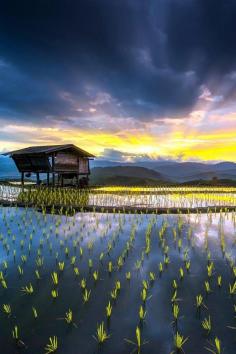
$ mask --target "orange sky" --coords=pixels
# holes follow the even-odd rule
[[[234,106],[226,106],[227,108],[219,108],[215,110],[208,98],[206,102],[197,103],[193,110],[186,116],[180,117],[158,118],[145,121],[141,121],[131,117],[127,118],[102,116],[97,116],[95,111],[91,112],[91,117],[87,118],[83,121],[83,127],[79,126],[80,120],[77,121],[74,117],[72,122],[55,121],[47,126],[31,125],[21,123],[15,124],[7,124],[6,122],[0,126],[0,135],[5,137],[1,147],[3,151],[11,150],[31,145],[73,143],[84,149],[89,151],[99,157],[103,156],[106,149],[113,150],[117,150],[125,154],[125,159],[132,159],[129,154],[138,156],[147,155],[154,159],[159,157],[166,158],[187,160],[218,161],[236,161],[236,115]]]
[[[186,124],[187,118],[175,120],[164,120],[168,128],[158,125],[158,121],[155,123],[146,123],[146,127],[131,132],[127,129],[118,130],[114,132],[90,130],[83,130],[78,128],[66,129],[47,127],[48,128],[36,127],[33,128],[25,125],[7,125],[0,130],[5,130],[10,134],[15,137],[16,142],[8,141],[4,142],[4,149],[5,151],[30,145],[35,145],[69,143],[73,143],[91,152],[98,156],[102,156],[104,149],[112,149],[127,153],[142,155],[146,154],[156,159],[159,156],[169,158],[176,158],[180,157],[184,160],[221,160],[236,161],[236,128],[234,129],[232,125],[224,129],[215,128],[208,132],[201,131],[201,127],[196,127],[191,117]],[[27,137],[24,141],[20,141],[23,136]],[[227,117],[224,117],[224,121],[227,122]]]

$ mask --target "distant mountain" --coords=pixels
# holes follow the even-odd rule
[[[117,185],[121,184],[132,185],[150,185],[163,184],[164,182],[168,182],[168,178],[160,173],[153,170],[141,167],[135,166],[115,166],[113,167],[96,167],[91,169],[90,183],[94,185]]]
[[[169,181],[182,183],[183,182],[203,179],[204,180],[211,180],[212,178],[225,179],[229,179],[236,180],[236,163],[230,162],[223,162],[215,164],[211,164],[194,162],[175,162],[167,160],[168,161],[145,161],[133,163],[121,163],[102,160],[98,160],[93,162],[95,168],[99,167],[108,167],[112,168],[115,174],[117,170],[113,168],[128,167],[140,167],[157,172],[161,175],[162,180],[165,179]]]
[[[199,179],[209,180],[213,178],[224,179],[236,179],[236,163],[226,162],[215,164],[209,164],[190,162],[185,162],[179,163],[177,162],[170,165],[162,166],[160,170],[159,166],[155,168],[155,170],[163,173],[169,177],[172,181],[181,182],[189,181]]]
[[[236,180],[236,169],[231,169],[227,170],[227,169],[224,171],[219,170],[217,171],[210,171],[197,174],[197,173],[182,179],[184,179],[189,181],[196,180],[210,180],[214,178],[221,179]]]
[[[20,175],[13,160],[11,158],[3,156],[0,155],[0,180],[6,179],[10,179],[19,178],[20,176]]]
[[[213,165],[214,166],[214,170],[220,171],[224,171],[236,169],[236,163],[230,162],[223,162]]]
[[[124,184],[147,185],[148,183],[151,185],[164,182],[183,183],[190,181],[211,180],[214,178],[228,180],[236,180],[236,163],[230,162],[223,162],[214,164],[195,162],[176,162],[168,160],[159,160],[135,162],[124,162],[124,163],[98,159],[91,162],[91,183],[104,185],[107,184]],[[0,180],[7,179],[13,179],[20,178],[19,173],[12,159],[0,155]]]

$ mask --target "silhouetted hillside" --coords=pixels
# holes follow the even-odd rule
[[[97,185],[117,185],[121,184],[132,185],[153,185],[161,183],[168,182],[168,178],[157,172],[153,170],[147,169],[142,167],[132,166],[118,166],[116,167],[99,167],[91,169],[90,183]]]

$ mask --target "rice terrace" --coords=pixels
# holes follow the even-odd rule
[[[0,15],[0,354],[236,354],[236,40],[236,0],[2,0]]]
[[[235,353],[236,280],[235,249],[236,212],[235,208],[236,188],[148,188],[104,187],[85,190],[28,186],[22,191],[20,187],[1,185],[1,199],[10,203],[0,207],[1,273],[1,329],[0,340],[6,354],[14,352],[37,353],[74,353],[76,346],[84,348],[82,353],[151,353],[157,349],[161,353],[196,353],[208,351],[215,353]],[[182,208],[188,208],[183,214]],[[174,206],[174,213],[169,213]]]

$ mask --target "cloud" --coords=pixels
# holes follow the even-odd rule
[[[199,99],[200,99],[211,102],[221,102],[223,100],[223,96],[221,95],[217,96],[213,96],[210,90],[204,85],[201,88],[201,94],[199,95]]]
[[[140,0],[118,1],[99,0],[95,1],[73,1],[69,3],[52,0],[44,6],[40,2],[36,5],[32,1],[14,2],[4,2],[0,16],[0,36],[1,62],[7,61],[12,66],[7,68],[8,74],[0,80],[5,89],[0,92],[2,113],[13,119],[17,115],[22,115],[22,119],[40,119],[50,115],[58,119],[64,119],[73,113],[74,105],[60,96],[60,92],[65,91],[78,102],[77,112],[84,111],[83,105],[98,106],[109,115],[113,109],[123,117],[134,117],[138,120],[151,120],[158,117],[170,116],[174,117],[188,114],[198,100],[200,87],[213,77],[218,86],[226,74],[235,71],[236,50],[234,43],[236,4],[232,2],[226,4],[223,0],[216,2],[210,0],[174,1],[164,0],[144,2]],[[221,95],[216,95],[211,88],[211,96],[204,99],[221,101]]]
[[[17,131],[1,132],[1,141],[8,146],[15,140],[19,144],[34,143],[48,141],[50,142],[50,133],[42,132],[41,127],[58,130],[51,137],[53,141],[63,141],[67,139],[80,145],[85,143],[93,144],[96,152],[101,153],[104,147],[125,151],[138,149],[137,154],[161,155],[164,150],[166,155],[190,154],[189,150],[200,140],[199,154],[203,157],[202,146],[206,148],[206,138],[201,138],[204,131],[208,135],[227,129],[227,121],[231,130],[235,132],[234,122],[236,83],[236,50],[234,34],[236,30],[236,3],[232,1],[194,0],[189,1],[175,0],[121,0],[117,1],[103,0],[86,1],[82,0],[61,1],[55,0],[37,2],[12,0],[4,2],[1,7],[0,18],[0,115],[1,128],[11,126],[36,127],[37,132]]]

